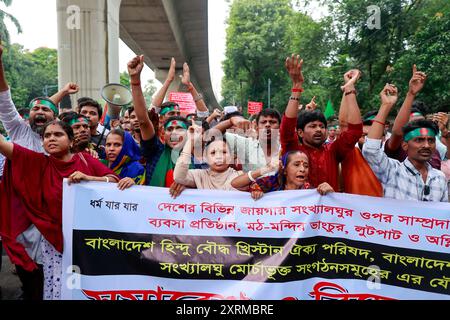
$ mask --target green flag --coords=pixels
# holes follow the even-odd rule
[[[332,104],[331,100],[328,100],[326,108],[324,113],[325,117],[327,120],[335,114],[335,111]]]

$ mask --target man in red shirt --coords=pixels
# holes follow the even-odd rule
[[[325,144],[327,123],[324,115],[319,110],[311,111],[302,111],[297,121],[299,101],[304,88],[302,88],[304,80],[302,73],[302,66],[303,62],[298,55],[286,59],[286,67],[293,84],[291,96],[281,123],[280,136],[282,147],[282,153],[294,150],[301,150],[309,156],[310,170],[309,175],[312,186],[317,186],[324,182],[328,182],[335,190],[339,190],[338,175],[339,170],[338,165],[354,148],[359,139],[363,135],[360,110],[357,103],[356,96],[355,84],[361,73],[357,70],[351,70],[344,75],[345,85],[341,88],[343,92],[341,107],[346,104],[348,129],[342,133],[332,144]],[[302,141],[301,145],[297,136],[297,129]]]

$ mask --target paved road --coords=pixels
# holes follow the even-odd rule
[[[0,300],[16,300],[20,297],[21,293],[21,286],[19,278],[11,272],[12,265],[9,260],[9,258],[5,255],[2,256],[2,262],[0,274]]]

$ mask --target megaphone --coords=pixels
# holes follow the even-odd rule
[[[110,120],[119,119],[121,109],[125,106],[132,102],[132,94],[130,90],[126,87],[120,84],[112,83],[104,86],[101,91],[101,95],[103,99],[107,102],[107,106],[105,107],[107,111],[107,115],[109,116]]]
[[[101,95],[104,100],[111,106],[117,106],[122,107],[131,103],[132,101],[132,94],[130,90],[126,87],[120,84],[111,83],[104,86],[101,91]]]

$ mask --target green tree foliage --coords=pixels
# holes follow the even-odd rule
[[[319,22],[314,21],[311,17],[301,12],[297,12],[292,15],[285,38],[285,45],[290,53],[299,53],[304,60],[303,71],[305,76],[305,91],[303,94],[303,102],[307,104],[315,95],[317,104],[323,111],[330,96],[330,89],[334,83],[331,80],[329,68],[326,64],[329,55],[331,26],[331,19],[325,19]],[[285,97],[289,97],[290,91],[290,80],[286,79],[287,82],[281,83],[282,87],[278,90],[284,94],[280,99],[283,103],[281,104],[282,110],[287,102]]]
[[[417,64],[419,70],[425,71],[429,76],[425,89],[418,98],[425,101],[431,102],[430,111],[445,111],[445,106],[448,102],[448,94],[445,98],[445,92],[449,92],[450,86],[448,81],[443,81],[442,77],[448,77],[448,68],[447,63],[443,64],[443,57],[449,56],[450,34],[449,36],[450,2],[446,0],[380,0],[375,3],[370,0],[348,0],[336,1],[326,0],[321,3],[328,6],[331,16],[335,17],[333,23],[335,32],[338,36],[332,46],[336,52],[333,59],[342,60],[344,56],[347,61],[362,71],[363,75],[361,82],[358,86],[360,93],[358,100],[365,109],[377,109],[379,105],[378,94],[382,89],[386,82],[394,82],[400,89],[400,102],[405,95],[413,64]],[[367,25],[367,21],[370,15],[367,11],[368,7],[375,4],[380,8],[380,28],[370,29]],[[428,47],[433,45],[434,49]],[[447,73],[442,72],[447,69]]]
[[[18,107],[25,107],[33,98],[44,95],[44,90],[45,86],[52,86],[48,93],[49,97],[57,91],[58,78],[57,63],[57,50],[46,48],[39,48],[32,52],[26,51],[20,44],[13,44],[6,48],[3,57],[3,61],[6,77],[11,89],[13,100]]]
[[[147,105],[151,105],[153,96],[156,92],[157,88],[153,79],[149,79],[145,85],[143,89],[143,94]],[[120,84],[121,84],[129,88],[130,88],[131,84],[131,81],[128,72],[125,71],[120,74]]]
[[[450,66],[449,62],[450,52],[450,12],[447,11],[446,16],[439,12],[432,18],[431,22],[419,30],[411,41],[411,50],[405,51],[403,55],[397,60],[393,74],[393,82],[399,83],[404,94],[407,89],[407,83],[403,81],[411,72],[411,65],[415,64],[426,71],[429,77],[421,95],[417,98],[425,102],[431,112],[441,111],[450,112]]]
[[[224,104],[241,103],[245,106],[248,100],[267,102],[267,92],[268,80],[271,79],[274,88],[278,88],[280,83],[286,82],[286,75],[283,68],[285,58],[288,53],[284,40],[287,30],[286,17],[293,13],[288,0],[234,0],[230,11],[229,24],[227,36],[226,59],[224,63],[225,78],[223,84]],[[285,104],[285,99],[281,100],[276,93],[271,103],[277,105],[281,103]]]
[[[19,33],[23,32],[22,31],[21,27],[17,19],[12,15],[5,11],[1,9],[0,10],[0,38],[7,44],[11,43],[10,42],[10,36],[5,22],[8,20],[12,22],[16,28],[18,32]],[[2,3],[7,7],[11,5],[12,4],[12,0],[0,0],[0,3]]]
[[[129,88],[130,88],[130,78],[128,72],[124,71],[125,72],[120,73],[120,84],[121,84]]]
[[[153,79],[149,79],[144,87],[143,94],[147,105],[150,106],[152,102],[153,96],[156,93],[157,89],[157,88]]]
[[[343,74],[352,67],[362,70],[362,77],[358,85],[358,100],[363,111],[379,108],[379,93],[387,81],[394,83],[400,88],[400,104],[405,95],[412,72],[412,65],[417,64],[418,68],[428,74],[427,84],[417,99],[425,101],[431,112],[450,111],[450,90],[448,58],[450,54],[450,0],[340,0],[294,1],[270,0],[235,0],[231,6],[227,36],[226,59],[224,63],[225,76],[222,84],[224,100],[223,104],[251,100],[267,102],[267,78],[272,80],[272,102],[280,110],[284,110],[289,95],[290,83],[283,66],[286,56],[292,53],[299,53],[304,60],[305,90],[301,103],[306,103],[314,96],[323,111],[329,98],[337,107],[341,99],[340,87]],[[305,8],[311,3],[318,3],[328,8],[328,16],[318,21],[312,19]],[[368,12],[368,7],[375,4],[380,8],[380,28],[368,28],[368,20],[373,12]]]

